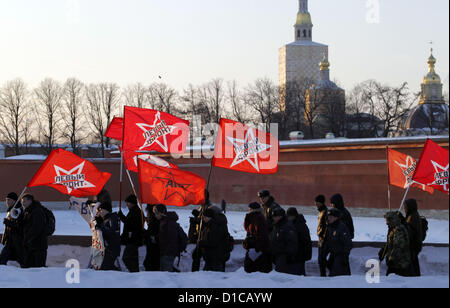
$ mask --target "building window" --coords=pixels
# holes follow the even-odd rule
[[[307,35],[307,31],[305,30],[303,30],[303,37],[305,37],[306,39]]]
[[[300,30],[297,30],[297,38],[300,38],[301,37],[301,33]]]

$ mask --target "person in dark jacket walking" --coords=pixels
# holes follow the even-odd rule
[[[7,212],[7,216],[4,220],[5,229],[3,235],[1,244],[4,246],[0,255],[0,265],[7,265],[7,261],[17,261],[22,268],[23,266],[23,210],[21,202],[17,202],[19,196],[13,192],[7,195],[6,200]]]
[[[298,246],[298,252],[296,258],[296,264],[299,264],[295,274],[302,276],[306,276],[305,262],[311,260],[312,250],[312,243],[310,235],[310,231],[306,223],[306,221],[303,215],[298,213],[297,209],[292,207],[288,209],[287,214],[288,219],[294,226],[297,232]]]
[[[411,258],[410,243],[407,228],[401,221],[401,217],[398,212],[390,212],[385,215],[386,223],[389,228],[386,245],[380,250],[379,255],[380,262],[386,259],[387,267],[388,265],[387,276],[394,274],[406,277],[413,276],[413,267]]]
[[[351,272],[349,258],[352,247],[352,239],[347,227],[340,218],[341,214],[339,210],[333,208],[328,211],[328,220],[327,235],[325,241],[327,252],[327,257],[329,253],[329,258],[327,262],[327,266],[330,271],[329,274],[330,277],[351,275]]]
[[[36,201],[33,195],[27,194],[22,197],[22,203],[24,207],[23,233],[24,235],[23,239],[24,243],[24,268],[40,268],[46,266],[47,251],[48,247],[47,237],[45,233],[46,220],[46,216],[40,202]]]
[[[287,218],[285,210],[280,207],[280,208],[273,210],[273,220],[274,226],[270,236],[270,250],[275,266],[275,271],[288,274],[296,275],[298,271],[298,261],[296,261],[298,250],[298,240],[296,228]]]
[[[103,271],[120,270],[117,260],[120,255],[121,249],[120,240],[121,242],[120,233],[120,221],[119,217],[117,213],[113,213],[112,209],[112,205],[109,198],[107,198],[97,207],[97,216],[95,217],[96,229],[101,231],[103,237],[105,250],[104,254],[104,258],[100,270]]]
[[[315,198],[315,202],[318,212],[319,210],[318,221],[318,226],[317,230],[318,240],[318,260],[320,272],[321,277],[326,277],[327,260],[326,257],[326,250],[324,245],[327,232],[328,217],[327,216],[328,209],[325,203],[325,196],[319,195]]]
[[[249,205],[249,213],[245,216],[244,227],[247,232],[246,238],[243,243],[243,247],[247,250],[244,262],[244,268],[247,273],[261,272],[268,273],[272,271],[272,265],[271,256],[269,252],[270,244],[267,223],[263,214],[262,215],[263,209],[259,203],[254,202]]]
[[[196,244],[198,240],[198,233],[200,222],[200,217],[199,219],[200,213],[200,211],[196,209],[195,208],[192,212],[192,217],[190,217],[190,225],[188,235],[188,239],[190,244]]]
[[[346,225],[350,234],[352,240],[354,239],[355,229],[354,230],[354,225],[352,217],[350,213],[345,207],[343,198],[341,194],[336,194],[331,197],[331,199],[330,204],[332,208],[335,208],[339,210],[341,214],[340,220]]]
[[[273,222],[273,212],[277,209],[282,207],[277,203],[276,203],[274,198],[270,193],[268,190],[263,190],[258,193],[258,196],[259,200],[264,210],[263,213],[265,218],[267,222],[269,233],[272,231],[274,225]]]
[[[126,246],[125,248],[122,259],[129,272],[139,272],[139,248],[143,243],[143,234],[142,213],[138,205],[137,199],[135,195],[129,195],[125,201],[129,211],[126,217],[121,210],[118,214],[120,220],[124,223],[124,227],[121,239],[121,244]]]
[[[220,213],[220,209],[218,210],[212,208],[208,208],[204,212],[202,217],[203,221],[202,229],[200,233],[200,238],[198,244],[201,256],[202,256],[205,262],[204,271],[208,271],[225,272],[225,264],[228,258],[228,245],[227,241],[228,239],[228,229],[226,216]]]
[[[160,260],[159,235],[160,224],[159,220],[155,216],[153,210],[156,205],[147,205],[146,210],[146,219],[148,227],[144,234],[144,240],[146,247],[146,256],[144,262],[144,267],[146,271],[160,271]]]
[[[179,254],[178,247],[178,227],[177,222],[179,218],[175,212],[167,212],[167,209],[165,205],[156,205],[153,210],[156,218],[159,220],[160,226],[158,240],[160,247],[160,270],[166,272],[174,272],[174,263],[175,259]]]
[[[414,276],[421,276],[421,272],[419,260],[419,255],[423,248],[424,232],[422,225],[421,218],[418,212],[418,207],[416,199],[410,199],[405,202],[404,206],[406,217],[406,223],[409,235],[410,244],[410,248],[414,272]]]

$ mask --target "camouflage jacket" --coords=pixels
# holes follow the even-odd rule
[[[405,226],[400,224],[390,228],[385,249],[386,249],[386,253],[385,253],[387,265],[390,267],[401,269],[406,269],[410,267],[411,263],[411,256],[410,249],[408,232]]]

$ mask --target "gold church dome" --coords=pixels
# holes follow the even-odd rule
[[[296,25],[311,25],[312,23],[312,21],[310,13],[307,13],[299,12],[297,16]]]
[[[424,77],[423,82],[423,84],[440,84],[441,82],[440,76],[435,72],[435,65],[437,61],[436,60],[432,53],[428,60],[429,70],[428,74]],[[433,52],[433,51],[434,50],[430,51]]]

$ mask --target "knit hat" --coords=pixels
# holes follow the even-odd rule
[[[247,206],[251,209],[254,210],[260,209],[261,207],[261,205],[259,203],[255,202],[251,203]]]
[[[273,212],[273,217],[282,217],[286,216],[286,211],[282,208],[276,208]]]
[[[108,211],[110,213],[112,213],[112,207],[111,203],[107,202],[103,202],[105,203],[101,203],[98,207],[98,209],[102,209]]]
[[[289,208],[287,212],[287,216],[298,217],[299,215],[299,214],[296,208],[292,207],[290,208]]]
[[[205,210],[203,214],[203,216],[210,218],[213,218],[215,215],[215,211],[213,209],[209,208]]]
[[[258,197],[262,198],[267,197],[271,196],[270,195],[270,192],[267,190],[260,190],[262,191],[258,192]]]
[[[14,192],[12,192],[8,194],[6,198],[9,199],[16,201],[18,200],[18,195]]]
[[[325,196],[322,195],[318,195],[317,197],[316,195],[315,202],[322,203],[322,204],[325,203]]]
[[[159,204],[155,206],[154,209],[156,209],[157,212],[161,214],[165,215],[167,214],[167,210],[166,206],[162,204]]]
[[[129,195],[125,200],[125,202],[130,203],[136,205],[137,205],[137,197],[133,194]]]
[[[341,213],[340,210],[339,210],[335,208],[330,208],[332,209],[329,209],[327,213],[329,217],[330,216],[331,216],[339,218],[341,217]]]

